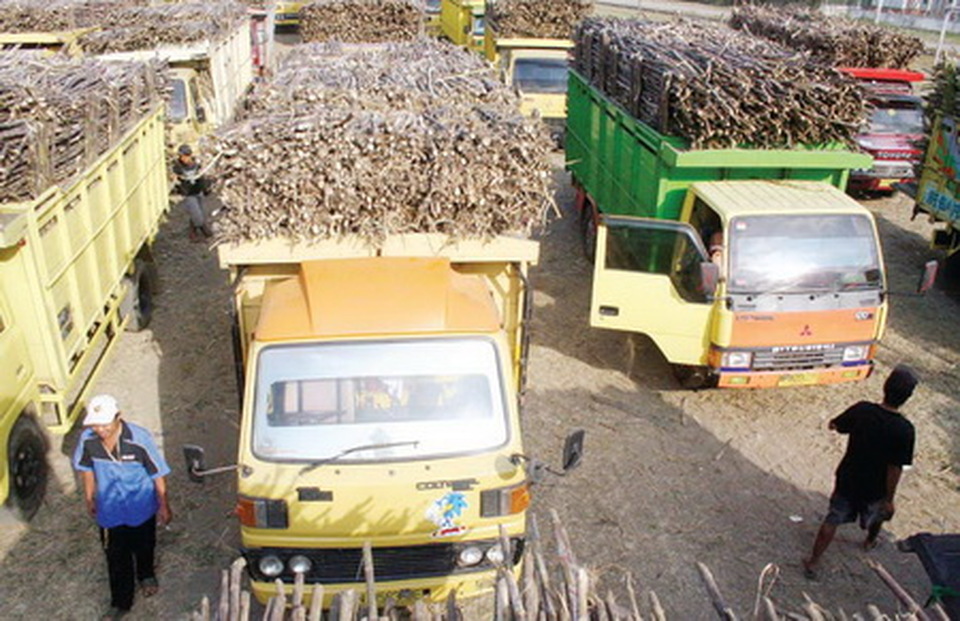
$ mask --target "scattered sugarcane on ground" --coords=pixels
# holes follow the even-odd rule
[[[837,16],[828,16],[817,11],[806,9],[782,9],[753,5],[744,5],[734,9],[729,22],[731,27],[757,35],[798,51],[808,52],[815,60],[830,66],[885,68],[907,68],[924,50],[923,42],[919,38],[889,28]]]
[[[150,49],[164,44],[187,43],[198,41],[230,31],[240,22],[248,19],[245,7],[235,2],[168,4],[146,6],[142,3],[124,1],[113,3],[91,2],[69,2],[53,4],[36,0],[18,2],[0,1],[0,32],[45,32],[86,28],[92,29],[80,37],[80,43],[85,53],[94,54]]]
[[[290,55],[271,86],[259,92],[251,101],[249,117],[216,135],[212,149],[219,154],[216,175],[221,179],[224,207],[217,232],[220,241],[255,240],[284,234],[296,239],[356,234],[373,241],[395,233],[438,232],[460,237],[485,237],[511,232],[526,235],[541,222],[552,201],[547,157],[552,145],[540,124],[519,114],[515,98],[478,56],[443,42],[421,41],[351,48],[338,54],[336,46],[305,46]]]
[[[504,621],[550,620],[663,621],[669,618],[657,593],[651,589],[642,589],[629,571],[622,571],[613,579],[585,563],[578,556],[558,512],[550,510],[553,541],[543,539],[535,517],[531,518],[530,533],[524,550],[519,578],[507,567],[499,567],[496,587],[491,595],[493,618]],[[303,573],[298,574],[293,585],[286,585],[278,579],[276,592],[259,615],[255,613],[245,577],[246,559],[238,558],[229,569],[221,570],[220,594],[212,600],[205,595],[190,619],[197,621],[261,618],[265,621],[319,621],[323,613],[321,606],[325,590],[322,584],[305,584]],[[343,621],[366,620],[456,621],[473,618],[467,611],[478,607],[467,600],[458,600],[453,592],[443,604],[428,604],[421,600],[408,607],[400,606],[389,596],[380,605],[374,596],[376,589],[375,551],[366,543],[363,553],[364,593],[351,589],[339,592],[333,598],[327,618]],[[703,587],[718,618],[730,621],[743,617],[758,621],[847,619],[847,610],[832,611],[817,603],[816,596],[805,595],[802,602],[781,602],[771,595],[780,577],[780,568],[774,564],[765,565],[755,584],[744,585],[744,590],[755,589],[754,607],[752,611],[734,609],[720,590],[711,568],[699,561],[696,567]],[[894,618],[949,621],[947,614],[938,602],[924,610],[917,601],[880,563],[871,560],[866,563],[895,596],[906,617],[894,612]],[[865,615],[853,610],[853,618],[890,619],[876,604],[867,603]],[[502,545],[510,546],[508,538],[502,534]]]
[[[634,115],[664,134],[685,138],[693,148],[726,148],[742,145],[758,148],[779,148],[803,145],[839,143],[851,145],[867,111],[861,87],[854,80],[803,55],[750,35],[725,28],[681,21],[668,24],[604,18],[587,18],[577,30],[574,69]]]
[[[68,181],[108,149],[131,127],[160,102],[165,90],[164,70],[159,63],[125,62],[104,62],[94,59],[74,60],[58,57],[39,58],[35,52],[21,51],[0,54],[0,196],[0,201],[18,201],[31,199],[50,186]]]
[[[519,37],[542,38],[557,38],[566,39],[570,37],[579,22],[593,12],[593,0],[555,0],[547,3],[535,0],[492,0],[487,3],[486,15],[487,21],[495,24],[498,36],[506,38]]]
[[[337,41],[352,43],[367,43],[412,40],[422,33],[423,7],[414,0],[317,0],[300,8],[300,35],[303,42],[314,42]]]

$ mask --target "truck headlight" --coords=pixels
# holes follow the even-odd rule
[[[500,545],[495,545],[488,549],[485,555],[488,561],[496,565],[502,564],[505,558],[504,553]]]
[[[312,563],[309,558],[303,555],[294,555],[288,562],[288,566],[291,572],[295,574],[304,574],[310,571],[312,567]]]
[[[258,568],[263,575],[269,578],[274,578],[278,576],[283,572],[284,566],[283,562],[276,555],[268,555],[261,558],[258,564]]]
[[[464,567],[478,565],[482,560],[484,555],[480,548],[473,546],[469,546],[460,551],[458,558],[458,564]]]
[[[518,485],[482,491],[481,498],[480,516],[484,518],[502,516],[520,513],[528,507],[530,503],[529,483],[525,482]]]
[[[869,346],[865,345],[857,345],[853,346],[848,346],[843,349],[843,362],[852,362],[866,360],[869,352]]]
[[[749,369],[752,364],[752,352],[747,352],[730,351],[728,352],[723,352],[721,359],[721,368],[732,368]]]

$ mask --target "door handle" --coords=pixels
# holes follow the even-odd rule
[[[615,317],[619,315],[619,307],[602,305],[599,308],[599,314],[602,316],[608,316]]]

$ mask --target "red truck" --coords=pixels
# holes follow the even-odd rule
[[[893,183],[913,181],[915,175],[914,170],[923,158],[923,142],[925,131],[922,99],[913,92],[913,84],[924,80],[924,75],[919,72],[897,69],[867,68],[839,68],[844,72],[860,80],[865,88],[872,110],[869,125],[857,138],[860,149],[874,157],[874,163],[871,169],[852,170],[847,191],[860,194],[894,194]]]

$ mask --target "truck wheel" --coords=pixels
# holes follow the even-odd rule
[[[151,263],[138,259],[135,264],[135,270],[133,274],[126,277],[129,285],[129,292],[121,305],[121,314],[125,317],[130,316],[126,329],[132,332],[138,332],[146,328],[151,321],[153,309],[153,293],[155,286],[154,268]]]
[[[595,261],[597,240],[597,227],[595,215],[592,205],[588,202],[581,211],[581,232],[582,248],[584,256],[592,265]]]
[[[683,388],[692,390],[711,387],[715,384],[716,378],[711,375],[707,367],[699,366],[676,364],[672,364],[671,367],[674,375]]]
[[[47,444],[45,437],[34,419],[29,416],[21,416],[12,429],[9,441],[8,464],[10,486],[8,504],[14,515],[20,520],[27,521],[31,519],[40,507],[44,497],[48,474],[48,465],[46,459]]]

